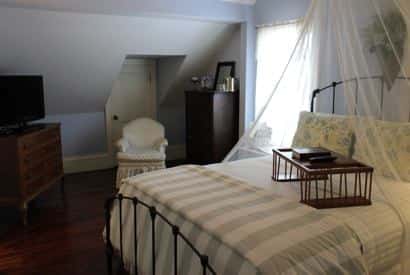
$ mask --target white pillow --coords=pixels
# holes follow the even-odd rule
[[[360,119],[359,126],[361,130],[356,135],[356,141],[354,147],[354,153],[353,158],[363,162],[375,168],[377,174],[392,178],[397,178],[398,175],[401,180],[410,182],[410,123],[404,122],[392,122],[367,119]]]

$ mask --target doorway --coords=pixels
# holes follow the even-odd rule
[[[156,100],[156,61],[153,59],[141,59],[127,57],[124,62],[121,71],[118,76],[113,85],[112,92],[106,104],[106,113],[108,145],[110,155],[114,158],[115,148],[115,143],[121,138],[123,127],[129,122],[137,118],[146,117],[156,119],[157,115]]]

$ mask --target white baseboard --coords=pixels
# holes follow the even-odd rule
[[[78,156],[68,157],[64,158],[63,162],[64,166],[64,172],[67,174],[86,172],[101,170],[114,168],[116,165],[116,161],[108,154],[97,154],[99,155]],[[186,148],[184,144],[179,145],[174,145],[168,146],[166,152],[167,156],[167,160],[179,160],[186,159]]]
[[[178,145],[172,145],[168,146],[166,150],[167,160],[181,160],[186,159],[186,148],[185,144],[180,144]]]
[[[116,166],[115,162],[112,157],[108,154],[98,154],[100,155],[78,156],[64,158],[63,162],[64,168],[64,173],[68,174],[93,171],[108,169],[112,168]]]

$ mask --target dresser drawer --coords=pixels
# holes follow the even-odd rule
[[[63,176],[62,153],[61,144],[60,125],[56,123],[51,124],[34,124],[23,131],[10,135],[0,137],[0,201],[5,205],[20,207],[27,204],[52,185],[57,184],[59,179]]]
[[[45,180],[43,176],[27,181],[24,182],[25,184],[26,195],[30,195],[34,193],[38,192],[38,190],[42,188],[42,187],[45,183]]]
[[[44,163],[39,163],[36,165],[34,165],[30,167],[26,166],[24,170],[22,171],[21,176],[23,181],[25,182],[29,182],[36,179],[40,177],[44,174],[44,167],[45,167]]]
[[[47,182],[63,175],[63,166],[61,160],[60,160],[57,158],[53,159],[51,159],[44,164],[44,175]]]
[[[30,168],[26,168],[28,169],[22,173],[22,180],[26,190],[26,194],[31,194],[36,191],[43,186],[52,183],[51,181],[63,175],[63,169],[61,160],[61,156],[54,156]]]
[[[19,145],[23,153],[24,152],[30,152],[34,151],[39,147],[43,146],[51,141],[60,142],[60,139],[59,128],[51,128],[53,129],[49,129],[41,131],[37,133],[25,136],[19,140]]]
[[[22,155],[21,164],[23,168],[23,170],[25,169],[29,169],[51,158],[55,158],[57,157],[61,159],[61,149],[60,142],[58,141],[53,141],[52,143],[43,145],[44,146],[37,147],[32,151],[24,152]]]

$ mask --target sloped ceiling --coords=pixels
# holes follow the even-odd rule
[[[111,91],[112,85],[121,68],[122,63],[127,55],[186,55],[188,63],[194,66],[209,58],[208,54],[213,54],[218,43],[214,42],[226,31],[230,29],[228,24],[164,18],[114,16],[104,15],[94,15],[8,8],[2,7],[0,11],[0,36],[2,41],[0,55],[0,73],[30,73],[43,74],[45,78],[46,100],[46,108],[47,114],[81,113],[100,112],[104,110],[105,103]]]
[[[201,39],[202,43],[207,43],[207,45],[201,45],[203,47],[196,49],[196,55],[187,55],[178,69],[173,81],[166,91],[159,95],[159,105],[166,105],[181,106],[181,100],[183,103],[184,92],[190,85],[192,76],[198,76],[211,75],[215,74],[216,68],[215,61],[234,61],[232,60],[216,60],[216,55],[225,49],[230,42],[234,33],[240,28],[239,24],[229,24],[222,28],[215,28],[215,30],[212,34],[212,39]],[[209,69],[211,65],[213,66],[211,73]]]

